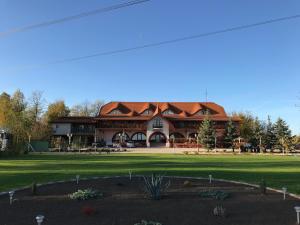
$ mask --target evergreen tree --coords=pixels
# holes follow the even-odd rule
[[[289,128],[289,127],[283,119],[280,118],[279,117],[274,126],[274,131],[276,138],[276,142],[275,147],[281,150],[287,150],[292,142],[292,138],[291,131]]]
[[[205,149],[210,150],[214,148],[215,142],[215,135],[216,135],[213,123],[210,119],[208,115],[206,115],[204,119],[199,128],[198,133],[198,140]]]
[[[267,123],[264,132],[263,140],[263,144],[266,150],[267,149],[271,149],[271,151],[273,150],[276,143],[276,137],[274,129],[274,126],[270,118],[270,116],[268,116]]]
[[[229,147],[233,148],[232,149],[234,153],[234,146],[235,148],[234,141],[238,136],[237,130],[236,127],[233,122],[231,118],[230,119],[227,124],[226,127],[225,132],[225,136],[224,140],[229,146]]]
[[[258,150],[260,147],[261,142],[263,137],[263,128],[264,126],[262,122],[256,117],[253,121],[252,126],[252,135],[249,141],[254,149],[254,150]]]

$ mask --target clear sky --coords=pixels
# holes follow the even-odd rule
[[[300,108],[295,107],[300,101],[296,96],[300,97],[300,19],[292,20],[244,30],[152,48],[138,50],[120,54],[91,58],[86,60],[35,68],[30,67],[61,59],[86,55],[97,52],[108,51],[177,38],[291,15],[300,14],[300,0],[256,0],[246,1],[228,0],[224,1],[216,0],[152,0],[142,4],[43,28],[15,34],[0,38],[0,92],[5,91],[11,93],[19,87],[28,97],[33,90],[42,90],[46,99],[50,102],[62,98],[70,105],[88,100],[102,99],[107,102],[112,100],[133,101],[205,101],[205,90],[208,89],[208,100],[221,104],[227,112],[238,111],[249,111],[263,119],[270,115],[274,121],[279,115],[289,123],[294,133],[300,133]],[[0,0],[0,32],[19,27],[58,18],[123,2],[114,0]]]

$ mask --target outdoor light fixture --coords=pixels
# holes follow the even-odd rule
[[[76,175],[76,183],[79,184],[80,175]]]
[[[132,170],[129,170],[129,179],[132,180]]]
[[[13,202],[13,196],[15,192],[13,191],[9,191],[10,203],[11,206]]]
[[[286,198],[287,188],[285,187],[282,188],[283,194],[283,198],[285,201]]]
[[[297,214],[297,224],[300,224],[300,215],[299,217],[300,210],[300,206],[295,206],[294,208]]]
[[[36,215],[36,220],[38,225],[41,225],[45,217],[42,215],[38,215],[37,217]]]
[[[209,175],[209,183],[212,183],[212,175]]]

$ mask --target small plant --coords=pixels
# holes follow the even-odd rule
[[[166,190],[170,185],[170,181],[166,182],[163,182],[164,178],[164,176],[160,175],[152,174],[151,177],[145,177],[144,175],[145,189],[146,193],[150,196],[150,198],[154,200],[158,200],[161,199],[162,192]]]
[[[35,182],[33,182],[31,186],[31,191],[32,195],[37,195],[37,183]]]
[[[97,190],[89,189],[85,189],[83,190],[79,190],[69,195],[70,199],[75,200],[82,200],[95,199],[103,197],[103,193],[99,193]]]
[[[216,206],[213,210],[213,215],[216,216],[225,217],[227,216],[226,211],[226,209],[222,206]]]
[[[150,221],[142,220],[141,222],[133,224],[136,225],[162,225],[162,224],[158,222]]]
[[[230,197],[230,193],[222,191],[207,191],[199,193],[200,197],[207,198],[213,198],[217,200],[224,200]]]
[[[264,179],[262,179],[259,185],[259,187],[261,194],[265,195],[266,193],[266,183]]]
[[[189,151],[183,151],[183,154],[188,155],[189,153]]]
[[[184,180],[183,186],[186,187],[191,187],[192,186],[192,182],[187,180],[185,182]]]
[[[96,212],[95,208],[94,208],[90,206],[86,206],[82,207],[81,211],[84,215],[89,216],[94,215]]]

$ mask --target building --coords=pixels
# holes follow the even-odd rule
[[[111,102],[102,106],[97,117],[62,117],[52,122],[54,140],[64,140],[65,143],[72,139],[72,143],[79,143],[90,146],[92,142],[101,142],[107,145],[111,145],[123,143],[130,143],[136,146],[154,147],[159,146],[169,147],[174,145],[179,147],[187,145],[190,146],[197,144],[196,140],[197,132],[200,124],[207,114],[214,122],[216,133],[216,142],[219,147],[223,142],[225,127],[230,118],[227,115],[223,107],[217,104],[210,102]],[[239,126],[239,118],[232,118],[237,127]]]

